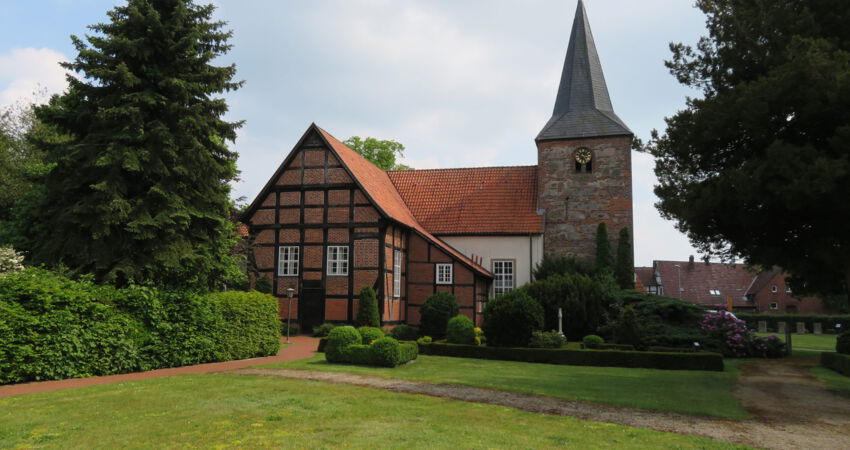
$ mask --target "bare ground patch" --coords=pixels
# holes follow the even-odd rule
[[[740,397],[746,410],[753,415],[752,419],[742,421],[709,418],[576,401],[537,395],[516,393],[482,388],[342,373],[299,370],[249,368],[228,372],[243,375],[268,376],[354,385],[410,394],[418,394],[464,401],[505,406],[536,413],[565,416],[676,433],[695,435],[762,448],[850,448],[850,402],[829,392],[810,372],[813,360],[790,359],[751,362],[741,366],[736,395]]]

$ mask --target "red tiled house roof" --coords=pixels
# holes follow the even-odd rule
[[[492,274],[487,270],[429,232],[413,215],[390,179],[387,173],[376,166],[348,147],[321,128],[316,125],[316,128],[349,171],[351,176],[357,181],[379,210],[389,218],[409,227],[428,241],[445,251],[461,262],[482,275],[492,278]]]
[[[654,269],[651,267],[635,267],[636,281],[636,289],[639,283],[641,291],[648,286],[655,286],[654,275]]]
[[[679,298],[679,278],[681,274],[681,298],[686,301],[703,306],[711,306],[726,303],[726,297],[733,297],[733,307],[741,307],[750,308],[756,306],[745,297],[756,275],[749,271],[742,265],[729,265],[718,263],[690,262],[685,261],[655,261],[654,266],[655,271],[659,273],[664,290],[664,294],[669,297]],[[712,294],[712,290],[717,291],[716,295]]]
[[[391,171],[387,174],[406,205],[421,225],[435,235],[537,234],[542,233],[542,217],[536,213],[537,191],[537,166],[503,167]]]

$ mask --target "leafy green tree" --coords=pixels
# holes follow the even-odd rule
[[[624,227],[620,230],[617,248],[617,258],[614,270],[614,275],[617,283],[621,289],[634,289],[634,266],[631,240],[628,229]]]
[[[370,137],[363,139],[358,136],[353,136],[343,142],[344,144],[383,170],[408,170],[412,168],[396,162],[398,158],[403,157],[403,152],[405,148],[402,144],[393,140],[380,140]]]
[[[779,266],[792,274],[792,286],[796,292],[843,293],[850,284],[850,237],[843,218],[850,217],[850,107],[850,26],[850,2],[833,0],[777,0],[773,1],[699,0],[696,5],[707,15],[708,36],[702,37],[695,47],[671,43],[672,59],[665,64],[682,84],[702,90],[702,97],[688,100],[685,108],[666,120],[666,130],[662,137],[655,131],[648,148],[656,160],[658,208],[664,217],[676,221],[678,226],[704,254],[726,259],[741,258],[748,264],[766,267]]]
[[[606,225],[604,222],[600,222],[597,227],[596,242],[596,257],[595,261],[597,269],[600,271],[613,271],[614,266],[614,262]]]
[[[359,298],[357,315],[356,316],[356,324],[361,326],[374,327],[380,327],[381,323],[377,297],[375,290],[371,286],[366,286],[361,289]]]
[[[132,0],[108,12],[110,22],[90,26],[96,34],[86,37],[87,43],[75,36],[71,38],[79,54],[64,66],[78,73],[80,78],[69,77],[69,91],[35,110],[37,119],[67,140],[35,139],[48,162],[55,165],[45,179],[46,197],[37,219],[45,226],[33,250],[33,260],[51,265],[63,264],[78,272],[91,272],[100,280],[122,284],[130,280],[147,281],[167,286],[187,286],[205,289],[217,287],[230,278],[240,277],[237,258],[229,253],[237,238],[228,217],[231,204],[229,182],[237,178],[236,153],[228,148],[227,141],[234,142],[240,122],[223,121],[228,104],[216,94],[240,88],[241,82],[233,81],[235,66],[215,66],[213,60],[229,51],[231,32],[221,30],[225,23],[212,21],[213,5],[198,6],[189,0]]]

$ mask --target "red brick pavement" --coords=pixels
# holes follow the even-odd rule
[[[276,356],[195,365],[123,374],[96,377],[34,382],[0,386],[0,398],[17,395],[52,391],[64,389],[162,377],[184,374],[219,372],[249,367],[256,365],[307,358],[314,354],[318,345],[318,339],[306,336],[292,336],[290,345],[282,348]]]

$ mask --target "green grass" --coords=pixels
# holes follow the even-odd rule
[[[415,380],[473,386],[639,408],[738,419],[747,417],[739,401],[732,393],[737,376],[737,366],[741,361],[726,360],[726,372],[692,371],[676,371],[624,368],[569,366],[420,355],[416,362],[396,368],[381,368],[327,363],[322,353],[309,359],[264,365],[265,368],[280,368],[343,372]]]
[[[834,393],[847,397],[850,397],[850,378],[832,370],[821,366],[816,366],[811,369],[812,373],[826,384],[828,389]]]
[[[792,347],[795,348],[832,351],[835,350],[837,335],[833,334],[813,335],[815,334],[792,334]],[[765,337],[775,334],[784,341],[785,337],[784,334],[774,333],[756,333],[760,336]]]
[[[618,447],[642,449],[667,448],[742,448],[733,445],[701,438],[568,418],[528,413],[509,408],[395,393],[365,388],[275,378],[215,374],[187,375],[5,398],[0,399],[0,448],[183,448],[187,447],[238,448],[276,447],[299,448],[601,448]]]

